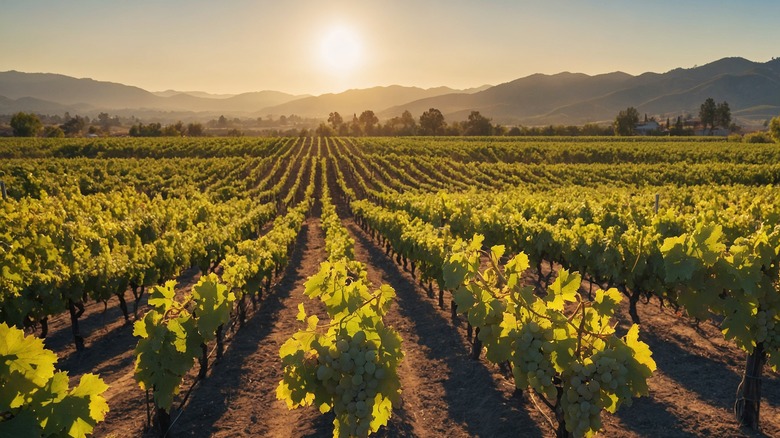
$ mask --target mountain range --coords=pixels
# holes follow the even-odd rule
[[[382,120],[397,116],[407,109],[416,117],[429,108],[438,108],[448,120],[465,120],[471,111],[478,111],[498,123],[531,125],[609,123],[620,110],[633,106],[641,113],[664,118],[687,114],[697,116],[699,106],[708,97],[728,102],[737,123],[755,125],[780,114],[780,58],[761,63],[734,56],[689,69],[680,68],[664,73],[646,73],[636,76],[621,72],[593,75],[565,72],[551,75],[535,74],[502,84],[463,90],[441,87],[425,89],[398,85],[349,90],[341,93],[314,96],[289,94],[276,91],[263,91],[229,95],[218,95],[195,91],[181,92],[173,90],[150,92],[133,86],[47,73],[0,72],[0,114],[29,111],[45,114],[62,114],[67,111],[72,114],[95,115],[100,112],[164,121],[175,120],[203,120],[220,116],[247,117],[291,115],[313,118],[326,118],[330,112],[337,111],[346,119],[367,109],[373,110]]]

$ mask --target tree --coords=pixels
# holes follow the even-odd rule
[[[176,124],[168,125],[162,128],[162,136],[171,137],[178,137],[182,136],[184,129],[183,123],[179,120]]]
[[[639,121],[639,114],[636,108],[630,107],[625,110],[620,111],[614,122],[614,127],[615,135],[620,136],[629,136],[633,134],[635,128]]]
[[[682,118],[682,116],[678,116],[677,120],[675,124],[675,130],[681,133],[682,132],[684,128],[684,124]]]
[[[228,122],[224,115],[221,115],[218,120],[216,125],[220,128],[225,128],[228,126]]]
[[[439,109],[431,108],[421,115],[419,124],[421,129],[425,135],[438,135],[443,131],[446,125],[444,118]]]
[[[328,117],[327,122],[330,124],[334,131],[338,132],[343,124],[343,119],[341,115],[337,112],[331,112]]]
[[[409,111],[405,110],[401,116],[394,117],[387,121],[384,126],[383,135],[392,135],[405,136],[414,135],[417,131],[417,123],[415,119]]]
[[[716,125],[725,128],[729,128],[731,124],[731,114],[730,109],[728,103],[725,101],[717,105],[716,112]]]
[[[65,136],[65,135],[62,129],[58,126],[46,126],[43,131],[43,135],[44,137],[53,138],[61,138]]]
[[[375,132],[375,126],[379,121],[375,113],[371,110],[366,110],[359,116],[358,120],[366,135],[373,135]]]
[[[129,134],[130,136],[139,137],[157,137],[162,136],[162,127],[160,123],[151,123],[145,126],[143,123],[139,123],[130,127]]]
[[[187,125],[186,132],[187,136],[194,137],[196,137],[203,136],[204,132],[203,124],[199,123],[190,123]]]
[[[349,134],[353,136],[361,136],[363,133],[362,127],[356,114],[353,114],[353,118],[351,123],[349,127]]]
[[[37,115],[30,113],[18,112],[12,116],[10,123],[11,127],[12,127],[14,136],[19,137],[34,137],[43,129],[43,125]]]
[[[111,117],[105,112],[101,112],[98,116],[98,123],[100,126],[102,131],[109,133],[111,126],[119,126],[120,122],[117,116]]]
[[[468,136],[487,136],[492,134],[493,126],[491,123],[491,119],[482,116],[479,111],[472,111],[464,125],[465,130],[464,134]]]
[[[769,123],[769,132],[774,140],[776,142],[780,143],[780,116],[771,119]]]
[[[319,127],[317,128],[315,132],[317,136],[324,137],[329,137],[335,135],[336,132],[334,128],[325,123],[320,123]]]
[[[707,98],[703,104],[701,104],[700,108],[699,117],[702,124],[705,130],[710,125],[710,134],[715,126],[717,122],[717,106],[713,98]]]
[[[60,127],[66,135],[79,135],[84,129],[87,123],[86,119],[80,116],[76,115],[75,117],[68,117],[64,123]]]

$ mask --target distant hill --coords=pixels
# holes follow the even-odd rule
[[[561,124],[577,124],[611,121],[620,110],[633,106],[642,114],[670,117],[685,114],[697,115],[701,103],[709,96],[719,102],[727,100],[734,116],[747,120],[764,120],[769,116],[780,114],[780,58],[761,64],[741,58],[725,58],[706,65],[689,69],[677,69],[662,74],[650,73],[634,76],[620,72],[593,76],[571,73],[551,75],[536,74],[506,83],[472,94],[450,94],[407,103],[381,112],[379,117],[390,117],[406,109],[417,115],[430,108],[437,108],[450,120],[463,120],[475,109],[498,123],[536,125]]]
[[[31,111],[48,114],[76,113],[90,115],[103,110],[110,113],[168,120],[177,118],[185,120],[211,118],[222,114],[233,117],[277,116],[295,114],[303,117],[326,118],[330,112],[337,111],[346,119],[365,110],[373,110],[382,120],[397,116],[407,109],[416,117],[429,108],[438,108],[448,120],[465,120],[469,113],[475,110],[499,123],[507,125],[521,124],[528,125],[610,123],[620,110],[633,106],[642,114],[673,118],[683,114],[697,115],[700,104],[708,97],[728,102],[735,118],[742,123],[757,124],[780,113],[780,59],[759,63],[740,58],[725,58],[702,66],[686,69],[678,68],[665,73],[646,73],[636,76],[620,72],[596,75],[564,72],[552,75],[536,74],[494,86],[485,86],[464,90],[441,87],[425,89],[398,85],[349,90],[341,93],[312,96],[296,96],[275,91],[262,91],[231,95],[215,95],[197,91],[179,92],[172,90],[153,93],[133,86],[45,73],[0,72],[0,115],[20,111]]]
[[[186,94],[197,97],[210,98],[215,98],[219,99],[228,98],[236,96],[235,94],[216,94],[199,91],[186,91],[168,90],[163,91],[151,92],[154,94],[161,97],[168,97],[180,94]]]
[[[336,94],[325,94],[291,101],[280,105],[265,109],[268,114],[295,114],[305,117],[327,117],[330,112],[339,112],[345,120],[353,114],[359,114],[366,110],[372,110],[376,113],[383,109],[400,105],[408,102],[432,97],[452,94],[458,91],[447,87],[440,87],[427,89],[395,85],[384,87],[376,87],[364,89],[355,89]]]
[[[26,73],[11,71],[0,73],[0,96],[5,97],[5,101],[0,102],[2,112],[26,110],[30,111],[33,107],[20,99],[33,99],[37,101],[34,107],[36,111],[53,114],[67,111],[80,113],[106,111],[113,113],[135,110],[165,112],[171,112],[249,114],[257,113],[264,108],[277,105],[303,97],[275,91],[265,91],[245,93],[228,97],[210,97],[201,93],[183,93],[167,92],[158,95],[136,87],[116,83],[75,78],[62,75],[46,73]],[[7,100],[18,102],[16,106]]]

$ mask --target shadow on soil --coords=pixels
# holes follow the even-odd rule
[[[630,407],[622,406],[615,415],[627,429],[632,430],[643,436],[654,436],[672,438],[695,438],[697,435],[685,432],[681,430],[679,420],[671,413],[667,409],[665,405],[649,397],[634,399]]]
[[[676,343],[659,338],[656,334],[648,330],[642,333],[643,340],[649,345],[659,370],[672,379],[689,390],[695,392],[702,400],[731,412],[736,396],[736,392],[741,380],[741,376],[729,369],[722,363],[713,359],[692,354]],[[762,378],[762,398],[767,399],[768,403],[776,407],[780,401],[780,382],[772,376],[765,374]]]
[[[304,252],[308,242],[308,224],[303,224],[296,241],[295,248],[283,273],[283,277],[260,302],[258,311],[249,318],[244,327],[237,332],[225,354],[221,360],[213,365],[215,371],[193,393],[189,404],[185,407],[180,426],[173,428],[174,436],[207,436],[216,432],[215,424],[230,408],[232,395],[238,393],[242,385],[242,369],[251,365],[247,360],[271,333],[280,316],[280,311],[284,308],[283,301],[292,293],[295,283],[303,278],[297,270],[301,265]],[[332,436],[332,429],[328,430],[328,423],[318,423],[316,436]],[[291,430],[296,426],[290,425]]]
[[[431,301],[423,298],[423,293],[417,290],[416,284],[405,277],[397,266],[352,221],[347,221],[347,226],[358,241],[368,251],[369,259],[365,262],[385,272],[388,283],[396,289],[399,313],[411,321],[419,338],[419,342],[428,358],[443,361],[449,370],[449,375],[442,373],[440,380],[444,388],[451,421],[463,424],[472,436],[544,436],[542,432],[524,409],[510,403],[519,403],[514,399],[508,401],[496,387],[493,377],[481,361],[474,361],[469,358],[469,352],[460,341],[458,331],[439,312]]]
[[[117,326],[113,329],[94,338],[94,342],[87,341],[87,348],[82,351],[75,351],[62,360],[58,361],[58,366],[61,370],[68,371],[70,375],[81,375],[89,372],[103,375],[115,372],[133,363],[135,357],[132,353],[135,348],[138,339],[133,336],[133,328],[131,324]],[[107,358],[119,357],[123,355],[127,357],[115,362],[107,361]],[[109,363],[103,367],[99,365]]]

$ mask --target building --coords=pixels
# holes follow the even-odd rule
[[[660,125],[656,120],[650,120],[643,123],[636,125],[635,130],[636,135],[650,135],[656,133],[660,131]]]

